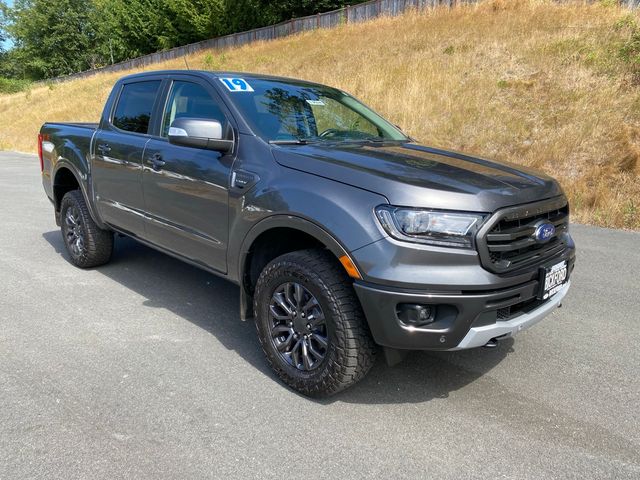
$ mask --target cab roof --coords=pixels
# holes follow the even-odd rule
[[[318,83],[305,80],[288,77],[284,77],[265,74],[244,72],[228,71],[185,70],[157,70],[153,71],[147,71],[133,74],[122,77],[119,81],[152,76],[168,76],[180,74],[190,74],[201,78],[216,79],[228,77],[238,77],[248,79],[254,79],[267,80],[291,83],[324,86]]]

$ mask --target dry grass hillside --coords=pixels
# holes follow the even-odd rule
[[[445,8],[308,33],[276,41],[254,44],[221,52],[204,52],[187,58],[190,68],[253,71],[298,77],[337,86],[355,94],[422,142],[539,168],[559,178],[572,201],[575,221],[640,230],[640,15],[616,6],[614,1],[560,4],[533,0],[494,0],[471,6]],[[29,92],[0,97],[0,149],[34,151],[37,131],[44,121],[96,121],[113,82],[122,72],[46,87],[34,88]],[[152,69],[185,67],[184,60],[155,65]]]

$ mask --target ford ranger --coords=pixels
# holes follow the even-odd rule
[[[240,319],[253,319],[267,361],[284,383],[307,396],[329,396],[355,383],[368,372],[380,347],[391,364],[410,350],[454,350],[490,346],[537,323],[560,305],[568,290],[576,252],[569,231],[569,207],[560,185],[550,177],[533,170],[421,145],[346,92],[306,81],[251,74],[186,71],[156,71],[128,76],[115,83],[99,123],[45,123],[37,141],[44,189],[52,204],[71,263],[83,269],[109,262],[117,232],[239,284],[240,290]]]

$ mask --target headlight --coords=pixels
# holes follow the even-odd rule
[[[474,236],[487,215],[472,213],[462,213],[398,207],[382,205],[375,208],[376,215],[384,229],[394,238],[401,240],[440,246],[466,248],[474,248]]]

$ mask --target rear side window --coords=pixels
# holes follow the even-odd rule
[[[126,84],[123,88],[120,95],[112,121],[113,125],[122,130],[131,132],[147,134],[148,132],[152,109],[161,83],[160,79],[156,81],[149,81]]]

